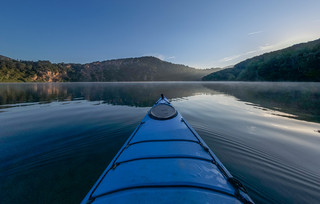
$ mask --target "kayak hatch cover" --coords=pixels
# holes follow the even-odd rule
[[[150,110],[103,173],[83,200],[81,204],[122,203],[253,203],[246,190],[242,184],[232,176],[201,138],[195,131],[183,118],[162,94],[161,97]]]

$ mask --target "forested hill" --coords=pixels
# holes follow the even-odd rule
[[[235,65],[234,68],[225,69],[208,75],[203,78],[203,80],[211,81],[315,81],[320,82],[320,39],[306,43],[298,44],[288,48],[268,53],[246,60]]]
[[[48,61],[20,61],[11,59],[0,55],[0,82],[75,82],[80,81],[84,82],[101,81],[194,81],[201,80],[202,77],[219,69],[197,69],[182,65],[175,64],[164,61],[154,57],[145,57],[110,60],[85,64],[73,64],[59,63],[55,64]]]

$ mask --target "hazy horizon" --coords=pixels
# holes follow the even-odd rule
[[[234,1],[202,1],[201,3],[192,1],[133,1],[78,1],[72,0],[67,2],[59,0],[52,2],[36,0],[29,2],[14,0],[2,3],[3,10],[0,22],[2,26],[2,32],[0,32],[0,54],[15,59],[36,61],[41,60],[48,60],[54,63],[85,63],[115,59],[148,56],[154,56],[162,60],[197,68],[210,68],[230,66],[249,58],[268,52],[288,47],[300,43],[311,41],[320,38],[320,14],[318,10],[320,2],[315,0],[302,1],[292,0],[259,2],[248,0],[240,2]]]
[[[55,63],[75,64],[84,64],[88,63],[108,61],[115,60],[128,59],[133,58],[150,57],[154,57],[159,59],[165,61],[173,63],[175,62],[172,62],[169,60],[164,59],[158,56],[149,55],[145,55],[143,56],[137,56],[118,58],[108,59],[104,59],[96,61],[80,62],[58,62],[60,61],[54,62],[49,60],[50,62]],[[242,60],[234,64],[227,65],[222,67],[194,67],[187,64],[181,64],[183,65],[188,66],[192,68],[201,69],[208,69],[223,68],[227,68],[232,67],[238,63],[244,60],[267,53],[269,52],[263,52],[261,54],[249,57]],[[276,50],[268,51],[270,52],[279,50],[287,48],[297,44],[293,44],[283,48],[280,48]],[[34,61],[45,61],[49,59],[47,59],[38,59]],[[20,59],[18,58],[14,60],[16,60],[29,61],[25,59]],[[14,59],[9,56],[6,56],[2,55],[2,56],[12,58],[10,59]],[[308,42],[300,42],[302,43],[306,43],[311,41],[306,41]],[[181,63],[174,63],[176,64],[180,64]],[[296,43],[299,44],[301,43]],[[1,57],[1,52],[0,55]],[[316,38],[315,40],[317,40]]]

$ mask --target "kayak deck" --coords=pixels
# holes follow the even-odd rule
[[[165,203],[252,203],[244,188],[227,170],[200,137],[171,105],[167,99],[163,97],[155,104],[123,146],[82,202],[85,203]]]

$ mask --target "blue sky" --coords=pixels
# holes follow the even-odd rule
[[[0,54],[16,59],[31,60],[49,60],[53,62],[70,62],[81,63],[119,58],[146,56],[155,56],[174,63],[184,64],[199,68],[222,67],[234,64],[247,58],[302,42],[313,40],[320,38],[320,0],[270,0],[266,1],[258,0],[175,0],[81,0],[1,0],[0,25]]]

